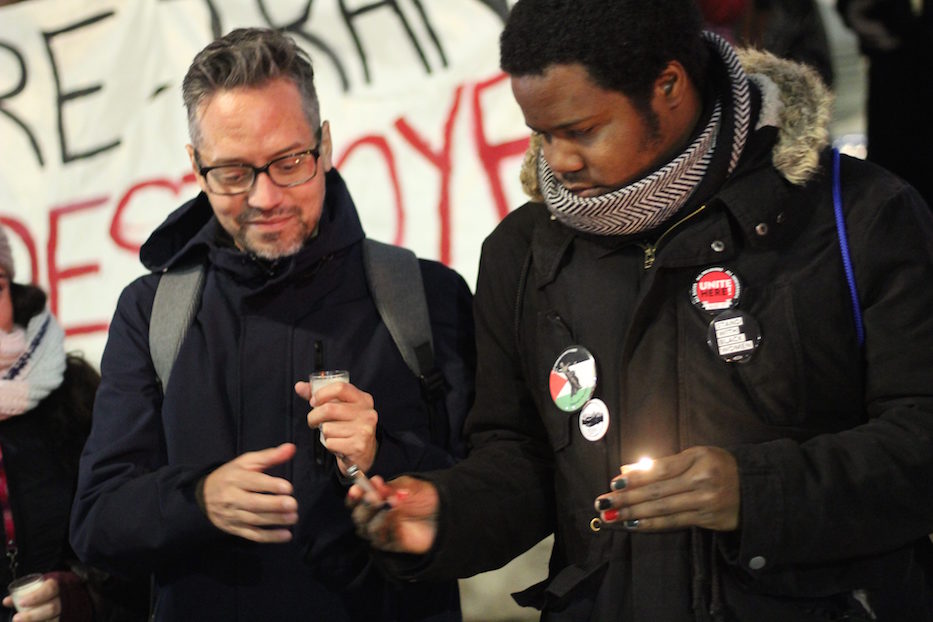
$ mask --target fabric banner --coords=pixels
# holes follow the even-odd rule
[[[421,256],[440,260],[456,269],[473,285],[481,241],[505,214],[524,200],[517,177],[528,134],[506,78],[498,69],[498,37],[513,0],[30,0],[0,8],[0,221],[6,226],[13,248],[19,282],[35,282],[49,293],[51,308],[66,330],[68,349],[79,349],[96,364],[103,348],[108,324],[121,289],[144,271],[137,258],[139,246],[168,213],[199,190],[183,147],[188,141],[180,84],[192,57],[213,38],[241,26],[286,28],[313,57],[323,117],[331,122],[335,162],[349,185],[369,237],[406,246]]]

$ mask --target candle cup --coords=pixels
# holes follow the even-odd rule
[[[312,395],[325,386],[336,383],[349,383],[349,372],[345,370],[322,370],[313,372],[309,375],[309,379]],[[327,447],[326,439],[323,434],[319,434],[320,441],[323,446]]]
[[[323,370],[312,372],[309,376],[309,381],[311,385],[312,395],[320,389],[330,384],[337,383],[349,383],[349,372],[345,370]]]
[[[8,585],[8,591],[12,598],[15,607],[18,612],[24,612],[29,611],[33,607],[24,607],[21,603],[22,598],[26,595],[40,588],[44,581],[44,576],[39,573],[31,573],[23,576],[15,580]]]

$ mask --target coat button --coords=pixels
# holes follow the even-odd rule
[[[725,248],[725,244],[720,240],[715,240],[710,245],[712,250],[718,253],[724,252]]]
[[[766,223],[759,223],[755,228],[756,233],[760,236],[767,236],[769,228]]]
[[[750,559],[748,563],[748,567],[752,570],[760,570],[766,566],[766,561],[765,557],[761,556],[755,556]]]

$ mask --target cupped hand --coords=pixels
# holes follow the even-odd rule
[[[732,531],[738,529],[740,509],[740,488],[737,462],[730,452],[719,447],[696,446],[674,455],[654,460],[650,465],[625,465],[620,468],[621,474],[612,480],[610,487],[613,491],[596,498],[595,505],[603,522],[620,522],[630,529],[641,531],[661,531],[697,527],[718,531]]]
[[[289,527],[298,522],[297,503],[294,497],[291,483],[284,479],[268,475],[263,471],[293,459],[296,451],[295,444],[285,443],[277,447],[245,453],[212,471],[204,480],[203,493],[206,514],[211,522],[222,531],[256,542],[288,542],[292,536]]]
[[[386,551],[423,554],[430,550],[436,537],[439,499],[435,486],[429,482],[406,476],[399,477],[386,483],[379,476],[370,479],[379,497],[374,499],[358,486],[351,486],[347,496],[347,505],[351,508],[358,535],[370,541],[373,547]]]

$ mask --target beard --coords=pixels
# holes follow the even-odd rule
[[[296,254],[313,232],[313,228],[301,218],[301,214],[297,208],[280,208],[270,213],[265,213],[261,210],[251,209],[244,210],[237,218],[239,227],[234,236],[237,246],[249,253],[266,260],[275,260]],[[266,233],[257,233],[252,227],[250,221],[261,220],[265,218],[274,218],[289,215],[295,219],[293,225],[283,230]]]

